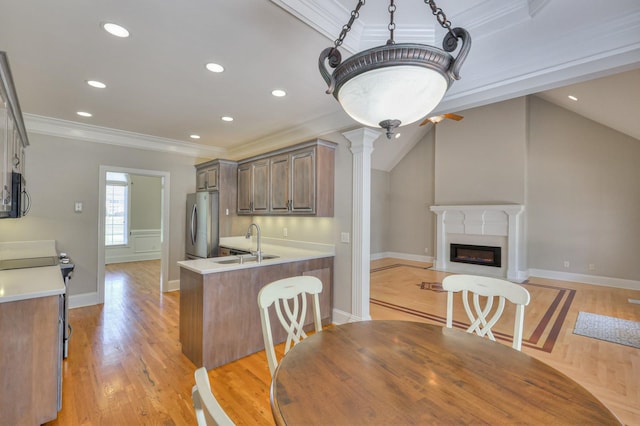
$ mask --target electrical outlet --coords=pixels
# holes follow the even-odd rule
[[[596,267],[595,268],[595,264],[591,263],[588,266],[588,270],[591,271],[595,271]]]
[[[83,203],[81,202],[75,202],[74,211],[78,213],[82,212],[83,210]]]
[[[288,230],[285,226],[283,229],[283,235],[284,237],[288,237]]]
[[[429,248],[425,248],[424,250],[425,254],[429,254]]]
[[[569,268],[570,266],[570,262],[567,260],[565,260],[564,263],[564,268]]]
[[[349,243],[350,241],[350,234],[347,232],[341,232],[341,242],[344,243]]]

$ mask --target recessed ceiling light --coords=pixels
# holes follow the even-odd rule
[[[578,99],[578,98],[572,95],[569,95],[568,98],[573,101],[577,101]]]
[[[273,96],[278,97],[282,97],[286,96],[286,92],[284,90],[278,89],[276,89],[271,92]]]
[[[101,24],[104,30],[113,35],[117,37],[124,38],[129,37],[130,33],[127,29],[119,25],[112,23],[106,22]]]
[[[99,81],[92,80],[88,80],[87,83],[89,85],[96,88],[106,88],[106,84],[103,83]]]
[[[221,117],[221,120],[228,122],[230,122],[234,120],[234,118],[229,116],[225,116]]]
[[[84,117],[92,117],[92,114],[87,112],[82,111],[78,111],[77,114],[78,115]]]
[[[190,134],[190,138],[195,139],[200,139],[200,136],[196,134],[192,134],[191,136]]]
[[[208,70],[215,73],[220,73],[224,71],[224,67],[222,65],[215,63],[208,63],[205,65]]]

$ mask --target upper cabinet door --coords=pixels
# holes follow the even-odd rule
[[[291,197],[290,210],[293,212],[306,213],[315,213],[316,193],[316,183],[315,158],[316,148],[301,151],[291,154]]]
[[[238,199],[237,204],[237,213],[248,214],[252,213],[252,167],[251,163],[238,165],[238,170],[237,187],[238,185],[237,195]]]
[[[253,201],[253,213],[267,213],[269,210],[269,159],[261,160],[252,163],[253,175],[253,183],[252,187]]]
[[[270,185],[271,191],[271,212],[285,214],[289,212],[290,208],[290,199],[289,195],[290,179],[290,167],[289,154],[276,156],[271,158],[270,163],[270,177],[271,181]]]

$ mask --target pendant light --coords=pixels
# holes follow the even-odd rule
[[[402,125],[410,124],[429,114],[440,102],[453,81],[460,79],[459,71],[470,49],[471,38],[468,32],[461,28],[452,28],[443,11],[437,7],[433,0],[424,0],[439,23],[447,32],[443,40],[443,50],[435,47],[416,43],[394,43],[395,24],[394,19],[395,6],[394,0],[390,0],[389,8],[390,22],[388,27],[390,36],[386,44],[355,54],[343,62],[338,48],[343,42],[353,23],[359,16],[359,10],[365,4],[365,0],[359,0],[349,20],[332,46],[323,50],[319,58],[319,67],[321,75],[328,85],[327,94],[333,94],[348,115],[364,125],[384,128],[389,139],[393,134],[394,129]],[[456,59],[450,53],[457,49],[460,40],[461,46]],[[326,62],[334,69],[331,74],[326,66]]]

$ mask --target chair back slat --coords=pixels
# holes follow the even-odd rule
[[[313,319],[315,331],[319,333],[322,329],[319,300],[319,295],[322,291],[322,283],[318,278],[311,276],[298,276],[278,280],[268,284],[262,288],[258,295],[258,302],[267,359],[271,375],[273,375],[278,363],[275,352],[269,313],[269,308],[273,305],[277,317],[281,325],[287,333],[284,354],[288,353],[289,349],[307,337],[303,328],[306,320],[307,304],[307,295],[311,295],[313,306]]]
[[[513,346],[514,349],[521,350],[523,324],[524,320],[524,307],[530,303],[530,294],[524,287],[501,279],[469,275],[450,275],[443,280],[443,289],[447,291],[447,327],[451,329],[453,321],[453,307],[454,293],[461,293],[465,311],[471,323],[466,331],[481,336],[485,336],[494,341],[496,341],[491,329],[498,321],[504,312],[505,300],[508,300],[516,305]],[[494,304],[494,299],[497,299],[497,308],[491,314]]]
[[[195,378],[195,384],[192,389],[192,398],[198,426],[234,426],[233,422],[228,416],[214,396],[211,387],[207,371],[205,367],[201,367],[196,370],[194,374]]]

